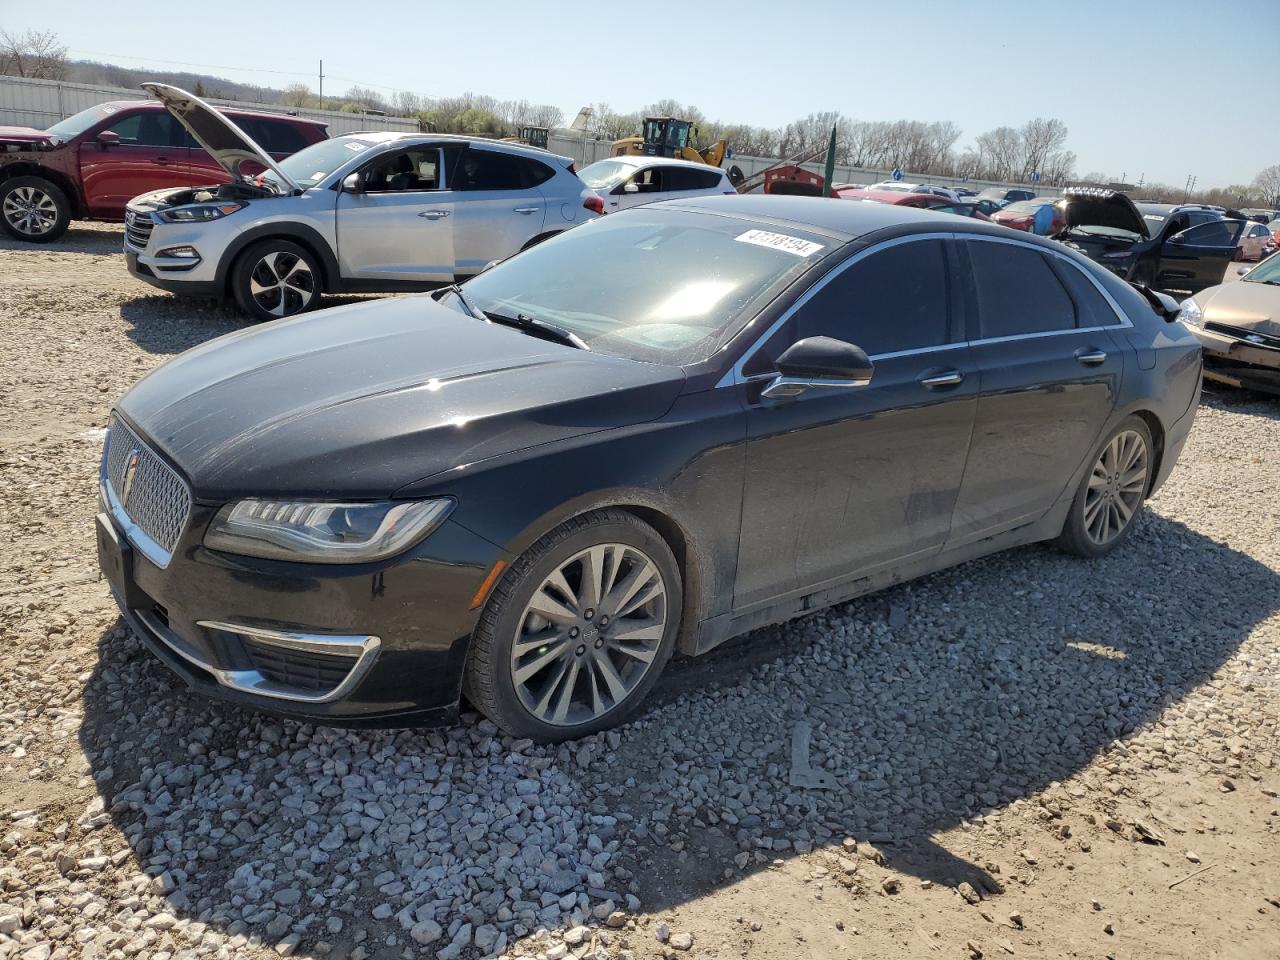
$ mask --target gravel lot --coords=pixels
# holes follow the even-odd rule
[[[1106,561],[1087,563],[1037,546],[986,559],[746,638],[699,661],[673,663],[664,693],[626,728],[553,749],[514,742],[474,715],[440,731],[346,731],[272,719],[192,696],[127,633],[95,573],[92,528],[101,430],[114,397],[168,356],[242,324],[231,310],[161,296],[124,273],[118,226],[76,227],[50,248],[0,242],[0,493],[0,958],[391,957],[808,957],[1262,958],[1280,956],[1280,700],[1280,400],[1214,388],[1206,397],[1183,460],[1127,544]],[[808,729],[810,770],[795,769],[794,737]]]

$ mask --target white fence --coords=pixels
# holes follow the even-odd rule
[[[72,114],[109,100],[147,99],[148,95],[139,89],[6,77],[0,77],[0,125],[28,126],[42,129]],[[327,123],[330,136],[370,129],[408,132],[417,132],[417,122],[408,118],[293,107],[209,98],[212,104],[277,113],[286,112]],[[573,157],[580,167],[612,155],[612,142],[593,140],[563,129],[550,134],[548,147],[552,152]],[[1061,189],[1038,184],[1018,184],[987,181],[971,181],[903,171],[905,182],[927,182],[947,186],[964,186],[976,191],[989,187],[1018,187],[1032,189],[1039,195],[1058,196]],[[836,165],[835,182],[867,184],[891,178],[892,170],[858,168]],[[732,161],[748,176],[779,162],[778,158],[735,156]],[[820,175],[824,169],[822,161],[802,165]]]
[[[4,76],[0,78],[0,125],[28,126],[43,129],[64,118],[106,101],[149,99],[149,95],[140,89],[30,79]],[[304,108],[289,108],[285,106],[209,98],[209,102],[218,105],[275,113],[287,113],[327,123],[330,136],[362,130],[418,131],[416,121],[407,118]]]

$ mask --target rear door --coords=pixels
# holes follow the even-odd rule
[[[163,110],[147,109],[121,112],[98,132],[111,131],[119,135],[119,144],[105,146],[92,137],[81,144],[79,158],[81,176],[89,211],[92,216],[113,219],[121,218],[128,201],[141,194],[154,190],[188,185],[188,152],[183,139],[185,132],[174,118]]]
[[[892,242],[839,270],[801,301],[794,314],[743,360],[739,389],[748,408],[748,441],[735,607],[744,608],[796,590],[839,581],[939,549],[947,537],[963,471],[976,404],[977,377],[955,321],[948,279],[947,241],[936,237]],[[765,400],[760,393],[775,373],[774,360],[797,340],[823,335],[859,345],[871,355],[875,368],[871,383],[863,387],[811,391],[786,404]]]
[[[554,169],[539,160],[513,153],[471,145],[464,148],[446,148],[449,182],[455,199],[453,238],[456,276],[461,278],[479,273],[492,260],[503,259],[520,251],[528,241],[542,233],[547,219],[547,199],[537,187],[554,177]]]
[[[683,197],[737,192],[727,182],[722,171],[717,168],[707,167],[704,171],[694,167],[674,166],[663,167],[664,191],[666,198],[673,199]]]
[[[982,381],[971,447],[947,548],[994,536],[1042,517],[1068,489],[1069,480],[1092,449],[1115,404],[1124,367],[1124,348],[1109,332],[1121,328],[1121,320],[1089,278],[1074,263],[1019,241],[970,236],[962,243],[968,258],[967,276],[971,348]]]
[[[343,191],[338,198],[336,214],[337,253],[343,279],[382,281],[450,282],[454,276],[453,216],[456,206],[456,195],[442,179],[443,155],[439,145],[427,145],[393,151],[370,162],[360,170],[364,189],[358,193]]]
[[[1216,220],[1186,229],[1168,238],[1161,246],[1156,285],[1159,289],[1191,294],[1221,283],[1227,266],[1236,256],[1237,247],[1246,222],[1238,220]]]

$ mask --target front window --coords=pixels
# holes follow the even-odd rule
[[[485,313],[515,318],[521,315],[551,323],[580,337],[593,351],[643,361],[685,365],[706,359],[779,291],[833,251],[837,245],[829,239],[790,229],[757,229],[752,223],[683,211],[643,211],[593,221],[539,245],[466,282],[465,291],[471,304]],[[462,309],[454,297],[447,303]]]
[[[592,190],[607,191],[618,185],[635,169],[634,165],[615,160],[600,160],[585,167],[579,174],[580,179]]]
[[[314,186],[355,157],[377,144],[373,141],[365,140],[348,135],[319,142],[288,157],[277,164],[286,175],[304,189]],[[276,179],[270,171],[263,176],[272,181]]]
[[[92,107],[75,114],[49,127],[46,132],[55,136],[62,141],[67,141],[79,135],[97,123],[119,112],[120,108],[113,104],[105,104]]]
[[[1242,281],[1261,283],[1280,286],[1280,256],[1273,255],[1251,269],[1241,277]]]

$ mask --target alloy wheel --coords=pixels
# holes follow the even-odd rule
[[[1142,502],[1146,490],[1149,464],[1147,442],[1137,431],[1126,430],[1117,434],[1104,448],[1092,470],[1083,504],[1085,533],[1096,546],[1105,546],[1122,534],[1131,522]]]
[[[668,589],[656,561],[634,546],[612,543],[589,547],[562,563],[542,581],[523,611],[511,649],[511,675],[522,706],[539,721],[556,726],[574,726],[592,721],[621,705],[643,680],[657,657],[667,627]]]
[[[58,220],[58,212],[54,199],[42,190],[32,186],[18,186],[4,196],[2,213],[7,223],[18,232],[28,236],[37,237],[42,236],[52,230]]]
[[[274,251],[262,257],[254,267],[249,278],[250,294],[255,304],[265,312],[278,318],[304,311],[316,294],[316,283],[315,276],[305,259],[294,254],[282,251]]]

